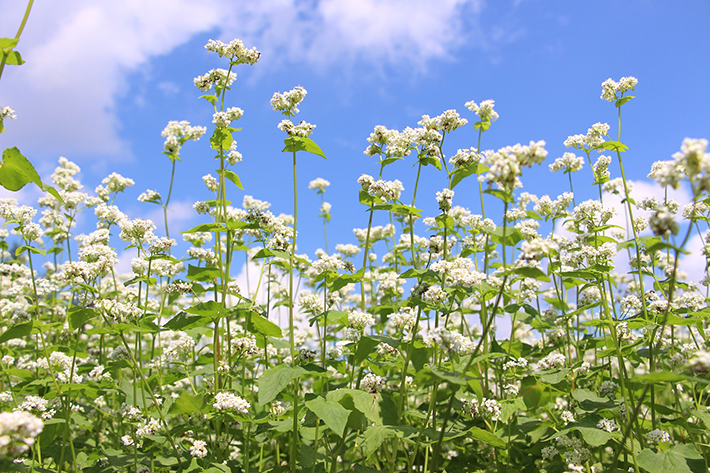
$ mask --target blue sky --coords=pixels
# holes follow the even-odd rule
[[[628,175],[642,192],[658,192],[642,183],[653,161],[669,159],[685,137],[710,138],[710,32],[707,28],[710,2],[602,1],[367,0],[281,0],[258,2],[215,0],[194,3],[187,0],[101,2],[78,0],[69,3],[36,2],[18,49],[28,63],[20,67],[7,67],[0,83],[0,106],[11,105],[19,116],[0,137],[0,148],[18,146],[47,177],[62,155],[82,166],[82,181],[89,191],[114,170],[137,182],[117,203],[134,218],[158,210],[135,200],[147,188],[168,192],[170,162],[163,154],[160,133],[169,120],[188,120],[194,125],[211,125],[211,110],[192,83],[193,78],[224,63],[203,48],[208,39],[239,39],[263,52],[262,60],[253,67],[241,66],[227,104],[245,109],[237,141],[245,160],[234,168],[249,195],[271,202],[274,213],[292,213],[290,157],[281,153],[284,135],[276,127],[281,118],[268,104],[273,93],[301,85],[309,91],[297,118],[317,124],[313,138],[327,154],[328,161],[308,154],[299,157],[299,250],[310,254],[322,244],[322,228],[317,216],[320,198],[306,188],[309,181],[319,176],[332,182],[325,197],[333,206],[329,243],[355,243],[351,228],[367,226],[367,215],[357,200],[359,174],[379,172],[372,159],[362,154],[375,124],[398,129],[416,125],[423,113],[433,116],[453,107],[471,122],[446,138],[445,155],[476,145],[475,115],[464,108],[465,101],[494,99],[500,118],[483,137],[484,150],[545,139],[549,163],[566,151],[562,143],[569,134],[584,133],[595,122],[608,122],[616,130],[616,109],[599,98],[602,80],[632,75],[639,79],[634,100],[623,108],[622,141],[631,148],[624,158]],[[173,228],[185,229],[204,220],[189,209],[194,201],[210,198],[200,178],[216,168],[206,139],[184,146],[177,172]],[[547,163],[523,174],[524,191],[554,197],[567,189],[566,178],[548,172]],[[427,168],[417,204],[429,215],[435,215],[434,192],[446,186],[445,175]],[[24,8],[18,0],[0,0],[0,36],[14,36]],[[384,179],[400,179],[405,185],[404,201],[410,201],[414,178],[410,160],[387,169]],[[478,212],[477,188],[472,178],[457,186],[454,203]],[[577,201],[595,196],[589,167],[574,176]],[[231,199],[238,204],[244,194],[235,189]],[[618,177],[618,163],[612,163],[612,177]],[[32,190],[20,194],[33,199]]]

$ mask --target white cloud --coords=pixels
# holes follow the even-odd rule
[[[121,2],[98,2],[88,1],[72,2],[72,6],[48,3],[36,5],[18,47],[27,62],[19,68],[7,68],[1,89],[0,102],[11,104],[18,114],[18,126],[8,130],[9,137],[31,153],[63,152],[69,154],[117,156],[127,153],[127,147],[118,136],[120,126],[114,113],[115,101],[126,86],[126,74],[144,65],[154,56],[167,53],[190,38],[194,34],[214,25],[220,19],[212,2],[198,3],[182,0],[159,0],[148,2],[130,0]],[[7,2],[2,2],[0,8],[4,9]]]
[[[126,91],[128,74],[146,66],[153,57],[167,54],[197,34],[217,30],[225,41],[239,36],[264,52],[264,65],[304,61],[321,67],[351,65],[354,60],[364,60],[374,64],[408,64],[410,68],[424,70],[428,61],[437,58],[447,58],[452,50],[470,39],[475,29],[470,27],[483,5],[483,0],[443,0],[435,4],[425,0],[362,0],[357,2],[284,0],[261,2],[214,0],[195,2],[187,0],[125,0],[121,2],[98,2],[91,0],[78,0],[71,2],[42,2],[35,5],[18,47],[27,63],[20,67],[6,67],[0,91],[0,104],[13,106],[19,118],[0,139],[0,146],[18,144],[25,153],[55,158],[58,154],[129,159],[128,147],[119,135],[121,126],[115,114],[116,102]],[[0,11],[7,12],[0,21],[0,30],[14,32],[22,17],[23,7],[13,0],[0,0]],[[162,90],[170,92],[170,84],[163,82]]]

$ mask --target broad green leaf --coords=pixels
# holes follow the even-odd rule
[[[522,233],[517,229],[513,227],[507,227],[507,228],[500,226],[491,234],[491,240],[496,243],[503,244],[510,246],[515,245],[523,239]],[[505,233],[505,239],[503,234]]]
[[[290,382],[304,374],[306,370],[300,367],[293,367],[283,364],[266,370],[257,381],[257,385],[259,388],[258,398],[259,404],[264,405],[270,402],[277,397]]]
[[[202,316],[216,316],[224,308],[223,304],[211,300],[209,301],[201,302],[194,305],[190,307],[185,309],[186,312],[192,314]]]
[[[27,245],[28,246],[21,246],[15,249],[15,255],[16,257],[25,252],[36,254],[46,255],[47,251],[47,250],[42,249]]]
[[[11,48],[15,47],[19,40],[19,38],[0,38],[0,49],[4,49]]]
[[[413,207],[401,204],[381,204],[379,205],[375,205],[369,209],[369,211],[378,210],[385,210],[400,214],[411,215],[417,217],[421,217],[421,210]]]
[[[188,267],[188,272],[186,278],[193,281],[206,282],[210,282],[220,277],[221,275],[219,268],[210,268],[198,267],[190,265]]]
[[[22,338],[28,336],[32,331],[33,325],[33,321],[26,322],[20,323],[11,327],[0,335],[0,343],[4,343],[12,339]]]
[[[593,447],[604,445],[611,439],[614,437],[614,434],[598,428],[596,427],[579,427],[575,429],[578,430],[586,443]]]
[[[540,380],[546,383],[553,385],[557,384],[564,380],[570,372],[570,368],[564,368],[559,370],[547,370],[543,371],[536,375]]]
[[[464,166],[460,167],[453,171],[452,175],[451,188],[452,189],[465,178],[478,173],[478,165],[477,161]]]
[[[233,138],[231,134],[227,129],[223,128],[216,128],[213,134],[210,138],[210,142],[212,149],[219,150],[219,149],[228,150],[232,144]]]
[[[226,169],[222,172],[224,173],[224,177],[231,181],[232,182],[241,190],[243,190],[243,187],[241,183],[240,179],[237,174],[230,170]],[[219,171],[215,171],[219,174],[221,172]]]
[[[374,395],[361,390],[342,388],[327,393],[326,399],[343,404],[347,407],[352,406],[356,410],[364,415],[370,423],[377,425],[394,425],[398,424],[398,418],[394,404],[391,398],[381,393]],[[351,398],[352,404],[348,403]]]
[[[571,393],[573,398],[578,402],[577,407],[587,412],[595,412],[599,410],[612,408],[616,405],[613,401],[606,397],[601,397],[589,390],[585,389],[576,389]]]
[[[201,412],[204,403],[204,399],[202,395],[192,395],[187,392],[189,391],[183,391],[170,407],[169,412],[171,414],[195,414]]]
[[[479,428],[478,427],[474,427],[467,431],[467,436],[476,440],[480,441],[489,445],[496,448],[506,448],[506,443],[500,438],[493,433]]]
[[[27,183],[33,183],[38,186],[41,190],[48,192],[63,204],[63,200],[54,188],[43,183],[35,169],[28,159],[21,154],[18,148],[14,147],[4,150],[3,155],[3,161],[0,167],[0,185],[11,191],[18,191],[24,187]]]
[[[99,315],[92,309],[78,307],[74,307],[68,310],[69,320],[69,325],[71,330],[75,330],[81,327],[89,320]]]
[[[218,99],[215,95],[210,95],[212,94],[208,95],[204,95],[197,97],[199,98],[203,98],[209,102],[214,106]]]
[[[657,383],[670,382],[675,383],[683,381],[689,378],[680,374],[664,371],[659,371],[657,372],[649,373],[642,375],[633,377],[632,380],[634,382],[647,383]]]
[[[598,151],[600,149],[604,149],[612,151],[624,152],[628,150],[628,146],[627,146],[622,143],[618,141],[607,141],[595,147]]]
[[[322,397],[316,397],[316,398],[305,402],[306,407],[312,411],[319,418],[335,433],[340,437],[343,437],[344,431],[351,411],[344,408],[340,403],[328,400]]]
[[[474,123],[474,129],[478,130],[485,131],[489,129],[491,125],[491,123],[490,119],[486,119],[478,122]]]
[[[705,463],[702,456],[698,452],[694,446],[690,444],[673,445],[666,452],[660,451],[656,452],[649,448],[645,449],[638,454],[637,459],[639,466],[651,473],[706,473]]]
[[[306,151],[313,154],[326,158],[325,154],[321,149],[314,141],[309,138],[295,137],[291,137],[284,139],[285,147],[281,152],[291,152]]]
[[[515,200],[512,193],[503,191],[498,189],[489,189],[482,192],[495,196],[500,199],[504,202],[513,203]]]
[[[207,316],[189,314],[183,311],[181,311],[169,321],[164,324],[165,328],[175,331],[180,330],[185,330],[196,327],[205,325],[211,321],[211,318]]]
[[[691,253],[681,248],[666,242],[660,241],[662,242],[657,242],[647,247],[646,251],[649,253],[666,249],[670,249],[682,254],[689,254]]]
[[[367,336],[363,336],[357,343],[357,348],[355,354],[355,364],[358,365],[363,361],[367,359],[370,354],[374,351],[379,344],[379,341]]]
[[[535,267],[520,267],[513,269],[512,273],[528,278],[530,278],[545,282],[551,282],[550,278],[540,269]]]
[[[369,458],[372,454],[376,452],[377,450],[387,438],[395,437],[395,432],[391,427],[383,425],[374,425],[367,428],[364,433],[364,440],[362,444],[365,454],[365,458]]]
[[[209,232],[223,232],[226,230],[224,224],[214,223],[207,223],[201,224],[196,226],[189,230],[180,233],[186,233]]]
[[[265,336],[279,338],[283,336],[282,332],[278,325],[265,318],[256,312],[250,311],[247,315],[247,330],[254,334],[261,334]]]
[[[5,64],[10,65],[21,65],[25,63],[21,56],[19,52],[15,51],[11,51],[8,53],[0,52],[1,56],[5,56]]]
[[[626,96],[616,100],[615,105],[617,107],[621,107],[622,105],[635,98],[635,96]]]
[[[416,376],[417,383],[425,386],[432,385],[437,382],[439,383],[444,382],[462,386],[467,385],[467,379],[459,373],[445,372],[426,367],[424,369],[419,371]]]

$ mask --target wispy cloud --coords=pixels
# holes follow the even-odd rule
[[[6,69],[0,89],[0,104],[13,106],[19,118],[2,138],[0,145],[17,144],[26,152],[55,159],[60,153],[72,156],[127,157],[128,147],[119,134],[121,126],[115,112],[117,99],[126,93],[128,75],[147,65],[153,57],[167,54],[199,33],[214,31],[225,40],[240,37],[264,51],[265,67],[277,67],[284,62],[307,62],[322,68],[341,68],[357,60],[377,64],[407,64],[423,69],[430,60],[448,58],[452,51],[470,39],[473,30],[470,26],[483,6],[483,0],[444,0],[435,4],[425,0],[362,0],[357,2],[284,0],[261,2],[214,0],[199,2],[172,0],[101,2],[78,0],[70,4],[51,2],[36,4],[18,48],[28,62],[24,66]],[[21,19],[22,9],[15,0],[0,0],[0,10],[11,13],[0,19],[0,27],[9,37]],[[162,88],[170,91],[170,84],[164,81]]]

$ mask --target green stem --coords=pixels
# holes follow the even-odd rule
[[[15,36],[18,41],[24,29],[34,2],[34,0],[29,0],[27,7],[20,26]],[[0,77],[2,76],[8,55],[12,51],[13,47],[3,50],[2,59],[0,62]]]

